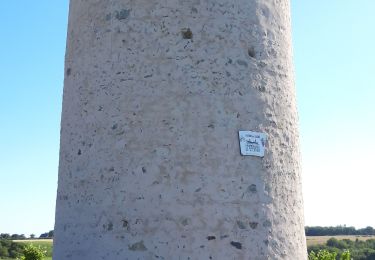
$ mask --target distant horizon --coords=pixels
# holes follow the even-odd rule
[[[30,238],[31,235],[35,235],[35,238],[33,239],[37,239],[43,234],[45,234],[51,231],[54,231],[54,229],[51,229],[45,232],[40,233],[39,235],[35,233],[26,234],[24,233],[16,233],[2,232],[0,229],[0,234],[18,235],[25,235],[26,239],[30,239]],[[374,228],[373,226],[357,227],[345,225],[324,226],[319,225],[307,226],[305,224],[305,228],[308,227],[316,227],[329,228],[334,227],[332,228],[341,227],[345,227],[349,228],[353,227],[357,230],[364,229],[370,227]],[[50,238],[40,238],[43,239],[52,239]],[[325,235],[328,236],[333,236],[331,235]]]

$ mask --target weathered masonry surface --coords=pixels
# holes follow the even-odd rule
[[[73,0],[70,5],[61,132],[61,141],[54,249],[54,260],[137,259],[244,259],[248,260],[279,259],[302,260],[307,258],[303,224],[303,205],[301,193],[297,119],[292,60],[289,0],[136,0]],[[240,156],[238,130],[249,130],[268,134],[264,157]]]

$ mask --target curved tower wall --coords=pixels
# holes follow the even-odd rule
[[[204,0],[121,0],[74,0],[70,5],[61,132],[60,158],[54,246],[54,260],[135,259],[306,259],[302,198],[301,191],[297,120],[291,42],[290,5],[288,0]],[[241,129],[267,134],[264,157],[241,155],[238,133]]]

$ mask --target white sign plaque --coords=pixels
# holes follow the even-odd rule
[[[266,134],[257,132],[247,131],[239,131],[240,148],[242,156],[253,156],[264,157],[266,138],[267,138]]]

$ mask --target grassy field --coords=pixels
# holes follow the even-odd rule
[[[309,236],[305,239],[307,239],[307,246],[322,244],[325,244],[327,241],[328,240],[333,237],[339,240],[345,239],[356,240],[356,239],[361,240],[375,239],[375,236],[362,236],[350,235],[344,236],[345,235],[341,236]]]

